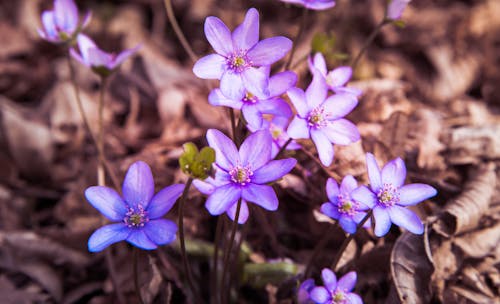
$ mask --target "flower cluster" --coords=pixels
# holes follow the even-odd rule
[[[321,273],[324,286],[314,286],[314,282],[312,278],[304,281],[299,288],[297,298],[299,304],[308,304],[312,303],[323,304],[362,304],[363,302],[359,295],[351,292],[356,284],[357,276],[355,272],[350,272],[346,274],[338,280],[334,272],[333,273],[330,269],[324,268]]]

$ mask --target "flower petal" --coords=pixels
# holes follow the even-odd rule
[[[375,192],[378,192],[382,187],[381,173],[376,161],[374,155],[370,153],[366,153],[366,158],[368,177],[369,177],[371,189]]]
[[[322,53],[318,52],[317,52],[312,59],[310,56],[308,61],[309,65],[309,69],[312,74],[314,74],[314,69],[316,69],[321,72],[322,76],[326,76],[327,72],[327,68],[325,59]]]
[[[387,208],[388,213],[392,222],[397,225],[408,230],[409,231],[415,234],[422,234],[424,231],[424,227],[419,217],[412,211],[406,208],[402,207],[396,205],[389,208]]]
[[[297,139],[308,138],[310,137],[310,133],[308,125],[306,120],[301,118],[297,116],[296,115],[290,123],[287,129],[287,134],[291,137],[289,138]]]
[[[352,87],[337,87],[333,89],[334,92],[338,94],[350,94],[356,97],[358,97],[362,95],[363,91],[360,89]]]
[[[389,215],[388,208],[378,207],[380,206],[375,206],[373,209],[373,215],[375,219],[375,227],[374,232],[377,237],[381,237],[385,235],[389,232],[391,225],[391,219]]]
[[[111,54],[105,52],[97,48],[89,48],[88,51],[88,60],[90,65],[94,67],[105,67],[110,70],[111,70],[112,62],[113,58]]]
[[[324,102],[326,98],[328,90],[326,83],[324,78],[319,71],[315,71],[311,84],[308,87],[305,93],[306,98],[308,106],[311,109],[316,107]]]
[[[184,184],[175,184],[170,186],[166,187],[158,192],[151,200],[147,208],[148,215],[150,219],[154,219],[162,217],[171,209],[184,190],[185,186]]]
[[[198,77],[204,79],[221,79],[222,76],[225,70],[226,64],[226,59],[222,56],[218,54],[211,54],[201,58],[197,61],[193,67],[193,73]]]
[[[215,150],[216,154],[216,162],[218,166],[227,171],[229,171],[232,167],[236,166],[239,160],[239,156],[238,151],[235,145],[231,139],[218,130],[214,129],[209,129],[206,136],[209,146]]]
[[[213,49],[219,54],[226,56],[233,52],[233,45],[230,31],[224,23],[218,17],[210,16],[205,19],[204,29],[206,37]]]
[[[250,183],[247,187],[243,188],[242,192],[242,196],[246,201],[251,202],[260,206],[265,209],[270,211],[274,211],[278,209],[279,202],[275,192],[271,186],[265,185],[259,185]]]
[[[363,302],[360,296],[356,294],[352,293],[349,293],[345,295],[347,300],[349,304],[363,304]]]
[[[330,291],[334,291],[337,287],[337,280],[336,276],[334,272],[327,268],[326,268],[321,271],[322,280],[326,288]]]
[[[325,134],[329,141],[335,144],[344,145],[348,145],[359,140],[360,138],[360,134],[356,126],[351,122],[345,119],[336,119],[338,120],[331,121],[322,129],[324,134]]]
[[[54,12],[52,11],[44,11],[41,16],[42,22],[44,29],[45,35],[46,33],[47,38],[53,38],[51,39],[57,38],[58,35],[54,19]]]
[[[361,203],[370,208],[372,208],[377,204],[378,200],[376,195],[369,189],[366,186],[362,185],[351,192],[351,197],[355,200]]]
[[[262,98],[266,98],[269,97],[268,81],[268,77],[264,71],[260,69],[250,67],[241,73],[243,84],[247,91],[253,94]]]
[[[323,286],[319,286],[312,289],[312,290],[310,293],[310,298],[317,303],[326,303],[331,300],[331,295],[329,291],[324,287]]]
[[[195,179],[193,182],[193,186],[197,188],[197,190],[206,195],[210,195],[215,191],[216,187],[213,183],[213,178],[209,177],[207,179],[203,180]]]
[[[255,104],[244,104],[242,107],[241,111],[246,121],[250,127],[251,128],[255,130],[259,130],[262,129],[263,125],[263,119],[262,114],[259,110],[259,107]]]
[[[325,10],[334,7],[336,3],[332,0],[328,1],[318,1],[310,2],[305,5],[306,7],[307,8],[313,10]]]
[[[322,213],[328,216],[333,219],[339,219],[341,215],[338,211],[338,210],[337,206],[330,202],[326,202],[321,205],[320,210]]]
[[[238,218],[238,224],[244,224],[247,220],[249,216],[249,209],[247,204],[243,199],[241,203],[240,212]],[[237,205],[239,204],[235,203],[227,210],[227,214],[232,221],[234,221],[236,217]]]
[[[89,52],[91,48],[92,49],[97,48],[97,47],[94,41],[87,36],[83,34],[79,34],[77,37],[77,42],[78,46],[81,56],[86,64],[90,66],[90,56]]]
[[[76,29],[78,25],[78,10],[76,4],[71,0],[54,0],[54,11],[55,21],[56,25],[67,33],[72,34]]]
[[[211,91],[208,97],[208,100],[211,105],[218,106],[225,106],[230,107],[234,109],[240,110],[243,104],[244,103],[240,100],[234,100],[230,99],[223,95],[221,90],[217,88]]]
[[[131,244],[139,248],[146,250],[152,250],[157,248],[157,246],[146,234],[144,229],[133,229],[130,234],[126,240]]]
[[[288,159],[273,160],[269,162],[255,171],[252,177],[252,182],[258,184],[263,184],[271,182],[276,180],[282,177],[291,171],[294,167],[297,161],[293,158],[286,158]]]
[[[113,221],[122,221],[127,211],[127,206],[126,204],[115,190],[107,187],[101,186],[94,186],[86,189],[85,194],[86,199],[90,202],[90,204],[100,212],[107,218]]]
[[[404,182],[406,175],[406,168],[403,160],[399,157],[387,163],[383,168],[381,172],[381,177],[382,183],[387,183],[392,185],[398,188],[402,186]]]
[[[333,178],[329,178],[327,181],[326,186],[326,191],[328,199],[332,202],[335,202],[335,204],[338,200],[338,195],[340,194],[340,190],[338,184]]]
[[[300,117],[305,118],[308,116],[309,112],[309,108],[307,102],[305,93],[301,89],[294,87],[287,90],[287,94]]]
[[[352,75],[352,68],[348,66],[342,66],[333,70],[329,73],[327,74],[328,84],[332,87],[338,87],[343,86],[348,82]]]
[[[424,184],[409,184],[404,186],[399,189],[400,199],[399,205],[404,206],[408,206],[417,204],[427,199],[436,195],[438,190],[428,185]]]
[[[131,207],[137,210],[139,203],[146,210],[154,194],[154,181],[150,167],[144,161],[135,161],[129,168],[126,174],[122,187],[122,191],[125,202]]]
[[[270,65],[276,62],[285,56],[287,52],[291,49],[292,45],[292,41],[286,37],[280,36],[268,38],[261,41],[256,44],[253,48],[248,51],[247,55],[250,60],[254,66],[261,66]]]
[[[97,252],[101,251],[107,247],[112,244],[126,239],[129,235],[131,231],[124,223],[117,223],[104,226],[95,231],[90,237],[88,243],[88,250],[91,252]]]
[[[333,146],[326,135],[322,131],[318,130],[311,130],[311,138],[315,145],[321,162],[325,166],[330,166],[332,162],[334,157],[334,153]]]
[[[282,117],[290,118],[293,114],[289,104],[284,100],[281,98],[275,98],[263,101],[262,101],[256,104],[259,110],[262,114],[269,114]]]
[[[329,113],[329,119],[337,119],[343,117],[348,114],[357,106],[358,102],[357,98],[351,94],[343,93],[345,94],[335,94],[327,98],[323,104],[327,113]]]
[[[163,219],[156,219],[148,222],[143,228],[143,230],[148,238],[154,243],[158,245],[162,245],[170,243],[175,240],[176,236],[177,229],[177,225],[173,222],[169,220]]]
[[[236,100],[242,100],[245,95],[245,87],[241,78],[241,74],[228,70],[229,71],[224,72],[221,78],[220,84],[220,88],[222,92],[222,94],[231,99]]]
[[[295,85],[297,81],[297,74],[293,72],[289,71],[278,73],[269,78],[269,88],[270,96],[273,97],[281,95],[285,93],[289,89]]]
[[[214,192],[209,196],[205,204],[206,209],[208,210],[211,215],[219,215],[227,211],[227,209],[231,207],[231,205],[235,203],[241,196],[241,189],[231,184],[227,184],[216,188]]]
[[[352,271],[351,271],[339,279],[338,284],[338,288],[348,292],[354,289],[357,280],[357,276],[356,272]]]
[[[110,68],[113,69],[117,68],[120,65],[127,59],[131,56],[135,54],[142,46],[140,44],[135,47],[134,48],[125,50],[119,53],[119,55],[114,59],[112,64]]]
[[[245,139],[240,148],[239,153],[241,162],[244,166],[249,165],[251,166],[252,170],[257,170],[265,164],[271,159],[271,154],[272,138],[270,132],[267,130],[261,130],[256,132],[255,132]]]
[[[353,176],[352,175],[349,175],[345,176],[341,183],[340,188],[341,193],[345,193],[349,194],[355,189],[358,187],[357,182]]]
[[[243,23],[234,30],[232,34],[232,41],[235,49],[247,50],[254,46],[258,42],[259,38],[259,15],[258,11],[254,8],[250,8],[247,12],[244,19]]]
[[[344,231],[350,234],[356,233],[357,227],[357,225],[355,221],[351,217],[344,215],[345,216],[341,216],[339,222],[340,225]]]
[[[77,52],[74,48],[71,48],[70,51],[70,55],[79,62],[84,65],[90,67],[90,66]]]

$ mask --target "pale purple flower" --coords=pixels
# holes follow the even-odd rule
[[[41,37],[46,40],[55,43],[68,42],[72,41],[81,30],[87,25],[90,20],[90,12],[86,14],[81,24],[79,24],[79,16],[78,9],[73,0],[54,0],[54,10],[50,11],[44,11],[41,16],[42,20],[43,29],[36,29]]]
[[[80,53],[79,53],[73,48],[70,49],[71,56],[84,65],[90,68],[99,75],[107,76],[121,65],[124,61],[137,52],[140,47],[140,45],[128,50],[123,51],[118,54],[108,53],[98,48],[94,41],[93,41],[87,36],[83,34],[79,34],[77,38],[77,43]]]
[[[362,90],[350,87],[346,87],[347,82],[349,81],[352,75],[352,68],[348,66],[342,66],[328,72],[325,59],[323,55],[319,52],[313,57],[309,57],[308,63],[310,71],[314,74],[314,69],[318,70],[325,79],[325,81],[329,89],[336,93],[348,93],[352,94],[358,98],[362,93]]]
[[[427,184],[414,184],[404,185],[406,174],[406,168],[402,158],[397,158],[389,162],[380,170],[373,154],[367,153],[366,158],[368,175],[370,182],[370,188],[363,186],[359,187],[352,192],[352,197],[358,201],[373,209],[373,216],[375,220],[375,235],[380,237],[386,235],[393,223],[415,234],[421,234],[424,230],[423,224],[417,215],[412,211],[404,207],[417,204],[437,194],[437,190]]]
[[[212,16],[206,18],[204,29],[208,41],[216,53],[204,57],[198,60],[193,67],[193,71],[196,76],[206,79],[220,79],[220,89],[223,95],[232,100],[243,100],[247,91],[256,96],[269,96],[268,81],[266,73],[257,67],[268,66],[284,57],[287,52],[291,49],[292,41],[285,37],[280,36],[266,39],[259,41],[259,14],[255,8],[250,8],[246,14],[244,21],[231,33],[227,27],[219,18]]]
[[[351,234],[356,232],[357,224],[361,222],[366,215],[366,212],[369,208],[363,204],[355,200],[351,196],[351,192],[358,187],[357,183],[353,176],[347,175],[342,181],[340,188],[334,179],[330,178],[327,181],[326,190],[329,201],[321,205],[321,212],[338,221],[340,225],[346,232]],[[366,222],[364,226],[368,228],[370,227],[370,223]]]
[[[292,116],[292,111],[289,105],[281,96],[283,94],[297,82],[297,75],[289,71],[278,73],[269,78],[269,96],[255,95],[245,90],[245,95],[242,99],[234,100],[225,96],[220,89],[216,89],[212,90],[208,98],[210,104],[217,106],[227,106],[241,111],[250,128],[257,129],[263,128],[263,114],[269,114],[290,117]],[[261,70],[268,76],[270,71],[269,67],[262,67],[258,69]]]
[[[319,304],[362,304],[363,302],[360,296],[351,292],[356,283],[357,277],[356,272],[353,271],[346,274],[337,281],[335,273],[329,269],[326,268],[322,270],[322,278],[324,286],[315,287],[310,294],[312,300]]]
[[[297,114],[288,127],[287,132],[290,137],[295,139],[306,138],[311,138],[315,145],[318,152],[319,158],[323,165],[328,166],[332,163],[334,154],[333,144],[347,145],[358,140],[360,136],[358,129],[353,123],[343,118],[346,115],[351,112],[358,102],[357,98],[351,94],[345,93],[333,95],[327,98],[327,93],[328,89],[323,76],[316,70],[312,82],[305,92],[298,88],[292,88],[286,91],[297,112]]]
[[[86,199],[107,218],[115,223],[104,226],[95,231],[90,237],[88,243],[88,249],[92,252],[97,252],[102,250],[114,243],[124,240],[137,247],[148,250],[156,249],[158,245],[162,245],[172,242],[176,237],[177,226],[174,222],[162,218],[171,208],[184,190],[184,184],[175,184],[165,188],[154,195],[154,180],[149,166],[140,160],[130,166],[126,174],[122,188],[123,198],[114,189],[102,186],[89,187],[85,192]]]
[[[314,279],[306,279],[300,286],[297,293],[297,300],[298,304],[314,304],[310,297],[310,293],[315,287]]]
[[[262,129],[268,130],[271,134],[273,140],[272,145],[272,152],[271,154],[272,158],[276,157],[280,150],[286,143],[290,138],[285,130],[287,129],[289,120],[290,116],[275,116],[270,120],[264,120],[263,123]],[[284,148],[287,150],[296,150],[302,148],[294,139]],[[249,129],[252,133],[258,130],[248,126]]]
[[[280,0],[281,2],[296,4],[312,10],[323,10],[331,8],[335,6],[335,1],[333,0]]]
[[[387,8],[386,18],[392,20],[396,20],[400,19],[404,10],[411,0],[391,0]]]
[[[264,130],[257,131],[246,138],[238,151],[235,144],[228,137],[218,130],[211,129],[206,132],[209,145],[216,151],[216,169],[215,178],[202,183],[198,182],[194,184],[202,191],[209,194],[205,206],[211,215],[219,215],[226,212],[231,219],[235,219],[238,200],[242,199],[238,223],[245,223],[249,215],[247,203],[252,202],[267,210],[274,211],[278,208],[278,199],[273,189],[268,183],[277,180],[292,170],[296,163],[295,159],[291,158],[276,160],[272,160],[271,155],[272,138],[268,131]]]

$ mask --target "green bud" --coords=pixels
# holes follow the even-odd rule
[[[335,47],[336,43],[336,38],[333,34],[321,32],[316,34],[315,34],[312,40],[311,44],[312,52],[314,53],[318,52],[322,53],[326,56],[327,56],[332,53]]]
[[[210,174],[213,162],[215,161],[215,150],[209,147],[204,147],[200,152],[194,143],[190,143],[183,144],[184,152],[179,159],[179,164],[183,172],[188,175],[196,179],[206,179]]]

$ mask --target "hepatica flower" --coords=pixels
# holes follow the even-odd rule
[[[50,11],[44,11],[42,14],[42,21],[43,29],[37,29],[40,36],[45,40],[56,43],[68,42],[74,39],[79,32],[87,25],[90,20],[90,12],[86,14],[81,24],[79,24],[79,18],[78,9],[73,0],[54,0],[54,10]]]
[[[403,185],[406,175],[406,168],[402,158],[397,158],[389,162],[380,170],[372,153],[367,153],[366,158],[368,175],[370,182],[370,188],[363,186],[356,189],[352,192],[352,197],[358,201],[373,209],[373,214],[375,221],[375,235],[380,237],[385,235],[389,230],[392,223],[404,228],[413,233],[418,234],[423,233],[424,229],[422,222],[415,213],[404,207],[416,204],[437,194],[437,190],[427,184],[415,184]]]
[[[331,8],[335,6],[335,1],[333,0],[280,0],[281,2],[296,4],[312,10],[323,10]]]
[[[85,196],[89,202],[107,218],[115,223],[104,226],[95,231],[90,237],[88,244],[89,251],[94,252],[100,251],[114,243],[124,240],[137,247],[148,250],[156,249],[158,245],[162,245],[172,242],[175,238],[177,226],[174,222],[162,218],[172,207],[184,189],[184,185],[180,184],[170,185],[154,195],[154,183],[152,174],[148,165],[140,160],[131,165],[126,174],[122,187],[123,197],[111,188],[100,186],[89,187],[85,192]]]
[[[390,0],[390,1],[387,8],[386,18],[392,20],[396,20],[400,19],[404,10],[411,0]]]
[[[269,130],[272,137],[272,152],[271,154],[272,158],[276,157],[280,150],[286,143],[290,138],[287,133],[286,129],[288,125],[289,117],[283,116],[275,116],[270,120],[264,120],[263,125],[263,129]],[[296,141],[292,140],[285,148],[287,150],[297,150],[301,147]],[[249,126],[250,131],[254,132],[258,130],[253,129]]]
[[[357,276],[355,272],[349,272],[337,281],[336,274],[329,269],[326,268],[322,270],[322,278],[324,286],[315,287],[310,294],[311,299],[316,303],[323,304],[362,304],[363,302],[359,295],[351,292],[355,285],[356,284]]]
[[[329,201],[321,205],[321,212],[338,221],[341,226],[346,232],[351,234],[356,232],[357,224],[362,221],[366,213],[365,211],[370,208],[355,200],[351,196],[351,192],[357,188],[357,183],[353,176],[349,175],[342,180],[340,187],[334,179],[330,178],[327,180],[326,189]],[[365,223],[365,227],[370,227],[370,223]]]
[[[290,39],[281,36],[265,39],[259,42],[259,14],[255,8],[250,8],[246,14],[244,21],[231,33],[227,27],[219,18],[211,16],[206,18],[204,28],[207,39],[216,53],[204,57],[198,60],[193,67],[193,71],[196,76],[206,79],[220,79],[220,89],[223,95],[232,100],[242,100],[248,92],[255,96],[269,96],[268,81],[266,73],[256,68],[270,65],[279,60],[291,49],[292,43]]]
[[[116,69],[127,59],[140,49],[140,45],[128,50],[123,51],[118,54],[108,53],[98,48],[94,41],[93,41],[87,36],[83,34],[79,34],[77,38],[77,43],[80,53],[79,53],[73,48],[70,49],[71,56],[84,65],[92,69],[96,73],[102,76],[108,76]]]
[[[286,71],[274,75],[268,80],[269,96],[259,95],[255,95],[247,91],[242,99],[234,100],[225,96],[221,89],[213,89],[208,98],[210,104],[217,106],[227,106],[242,111],[243,116],[251,128],[255,129],[259,129],[263,128],[263,114],[269,114],[290,117],[292,113],[291,109],[287,102],[280,97],[291,87],[294,86],[297,80],[297,75],[292,72]],[[269,74],[269,67],[263,67],[258,69],[264,72],[267,78]]]
[[[354,95],[345,93],[333,95],[327,98],[327,87],[323,76],[316,70],[312,82],[305,92],[298,88],[292,88],[287,91],[288,96],[295,107],[297,114],[290,124],[287,130],[289,136],[294,139],[307,138],[311,138],[315,145],[320,159],[323,165],[328,166],[332,163],[334,154],[333,144],[347,145],[358,140],[360,136],[359,132],[355,125],[342,117],[346,116],[357,105],[358,101]]]
[[[298,304],[313,304],[316,303],[312,301],[310,297],[310,293],[315,287],[314,279],[306,279],[300,286],[297,293],[297,300]]]
[[[229,217],[233,220],[235,219],[237,204],[238,200],[242,199],[241,208],[238,223],[245,223],[249,214],[247,202],[252,202],[267,210],[273,211],[278,209],[278,199],[272,187],[267,184],[280,178],[289,172],[296,165],[296,160],[292,158],[276,160],[271,160],[271,150],[272,138],[268,131],[264,130],[258,131],[250,135],[242,144],[239,151],[231,140],[221,132],[211,128],[207,133],[207,140],[210,146],[216,151],[216,170],[215,179],[208,181],[211,185],[201,184],[205,187],[203,192],[210,193],[205,205],[210,214],[217,215],[227,212]],[[194,183],[198,187],[201,183]]]
[[[314,69],[318,70],[325,79],[325,81],[329,89],[336,93],[348,93],[352,94],[357,97],[361,96],[362,91],[356,88],[346,87],[347,82],[349,81],[352,75],[352,68],[348,66],[342,66],[330,71],[327,70],[326,62],[324,56],[319,52],[315,54],[315,56],[309,59],[309,67],[310,71],[314,74]]]

